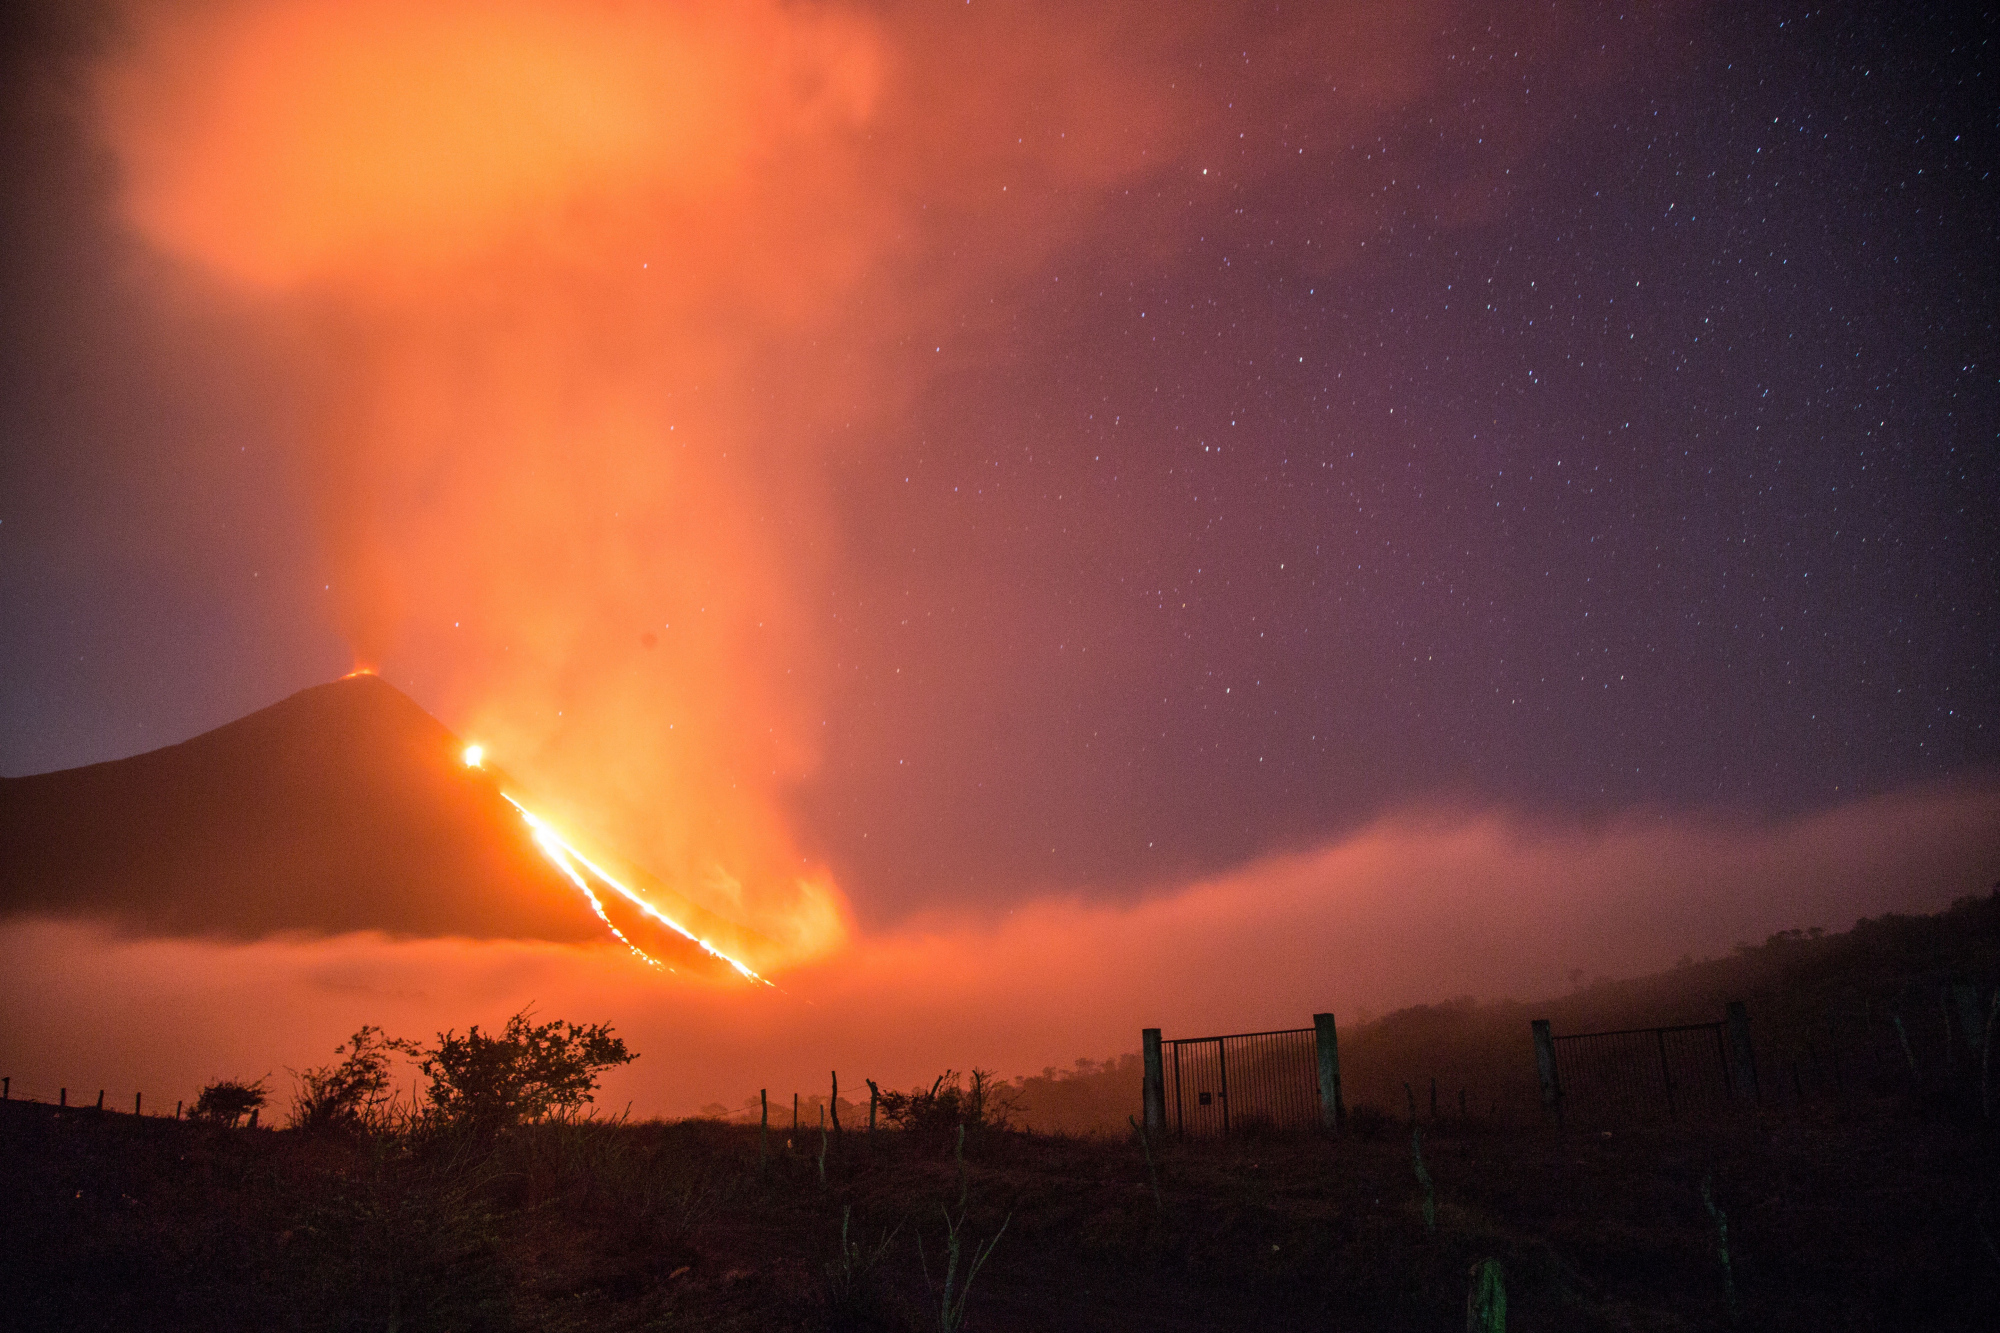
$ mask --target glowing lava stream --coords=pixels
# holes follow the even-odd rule
[[[743,963],[721,951],[691,932],[588,858],[544,821],[504,790],[499,794],[522,815],[542,853],[565,875],[585,897],[603,924],[637,956],[656,968],[665,966],[636,945],[611,921],[599,897],[576,866],[581,865],[590,875],[622,896],[652,920],[690,941],[709,955],[731,966],[745,978],[767,985],[774,985]],[[469,745],[464,752],[464,762],[470,767],[481,768],[485,752],[481,746]]]

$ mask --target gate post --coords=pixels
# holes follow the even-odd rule
[[[1757,1076],[1749,1034],[1747,1010],[1744,1002],[1739,1000],[1727,1003],[1725,1026],[1730,1059],[1732,1090],[1737,1098],[1756,1104],[1759,1100]]]
[[[1337,1133],[1343,1127],[1344,1117],[1335,1016],[1331,1013],[1318,1013],[1313,1016],[1316,1042],[1322,1128],[1331,1133]]]
[[[1562,1094],[1557,1071],[1550,1021],[1545,1019],[1531,1021],[1531,1026],[1542,1101],[1545,1112],[1552,1116],[1558,1126],[1563,1123]]]
[[[1161,1028],[1142,1028],[1142,1043],[1144,1067],[1143,1098],[1143,1120],[1148,1132],[1163,1131],[1165,1119],[1164,1074],[1162,1055]]]

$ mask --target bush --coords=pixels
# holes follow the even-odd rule
[[[944,1071],[928,1090],[919,1088],[907,1093],[888,1091],[879,1095],[879,1112],[888,1124],[922,1134],[947,1134],[962,1123],[969,1128],[1006,1129],[1014,1108],[1013,1089],[996,1082],[993,1072],[974,1068],[967,1083],[955,1070]]]
[[[193,1119],[234,1126],[246,1115],[266,1104],[268,1096],[262,1080],[252,1082],[233,1080],[216,1080],[202,1089],[190,1113]]]
[[[335,1054],[347,1057],[338,1064],[297,1072],[301,1087],[294,1100],[291,1123],[294,1128],[316,1131],[379,1128],[390,1093],[391,1053],[418,1054],[412,1042],[385,1038],[381,1028],[365,1024],[348,1042],[336,1048]]]
[[[450,1030],[439,1034],[437,1046],[417,1052],[419,1068],[429,1080],[429,1115],[442,1126],[490,1132],[573,1112],[593,1097],[600,1072],[637,1059],[606,1024],[582,1025],[559,1020],[535,1026],[527,1009],[511,1017],[500,1035],[487,1035],[474,1024],[462,1038]]]

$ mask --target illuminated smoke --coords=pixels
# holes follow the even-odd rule
[[[549,816],[626,851],[677,891],[765,937],[765,969],[832,953],[848,937],[846,898],[795,831],[787,801],[814,772],[826,714],[819,623],[844,561],[827,494],[830,457],[866,447],[925,387],[912,340],[945,327],[964,357],[1003,355],[1014,328],[999,296],[1056,252],[1103,229],[1138,272],[1183,245],[1182,227],[1262,225],[1221,201],[1246,176],[1298,169],[1294,146],[1247,143],[1213,108],[1324,146],[1358,142],[1404,121],[1466,147],[1462,180],[1438,182],[1443,207],[1476,210],[1528,131],[1446,85],[1439,44],[1465,14],[1458,3],[1370,3],[1256,17],[1217,6],[1178,15],[1141,2],[1075,6],[560,0],[130,0],[126,40],[99,73],[94,104],[121,171],[124,217],[150,243],[203,273],[294,355],[331,596],[359,661],[390,670],[458,728],[484,735],[533,785],[575,801]],[[1304,262],[1331,271],[1378,220],[1379,153],[1332,172]],[[1478,20],[1488,40],[1585,51],[1601,78],[1617,55],[1600,30],[1527,17]],[[1186,195],[1191,207],[1135,214],[1116,201],[1142,181]],[[1190,53],[1241,49],[1241,69],[1224,70]]]
[[[757,3],[703,6],[296,0],[132,9],[133,47],[100,80],[102,120],[124,168],[126,216],[143,235],[256,299],[288,330],[310,375],[320,525],[342,618],[359,660],[391,666],[449,718],[493,738],[537,788],[575,794],[562,822],[583,822],[687,893],[769,937],[777,962],[835,949],[845,936],[845,905],[830,876],[796,850],[781,801],[815,764],[816,690],[798,573],[825,532],[811,459],[822,419],[773,420],[754,372],[822,333],[861,270],[873,224],[853,160],[876,95],[881,54],[870,23],[839,10]]]
[[[709,956],[728,965],[747,980],[765,981],[743,962],[711,943],[590,859],[513,794],[502,790],[500,795],[522,816],[538,848],[584,897],[602,924],[639,959],[657,969],[666,965],[630,939],[609,916],[599,895],[591,886],[592,879],[622,897],[648,919],[687,940]],[[462,758],[467,767],[478,769],[484,766],[485,748],[475,742],[464,747]]]
[[[696,945],[706,954],[728,965],[747,980],[762,981],[761,977],[744,963],[717,948],[662,911],[641,895],[598,866],[512,796],[505,797],[519,812],[532,831],[536,843],[588,898],[605,924],[640,957],[657,966],[662,965],[629,940],[610,920],[603,909],[601,901],[590,888],[584,875],[575,868],[580,865],[588,875],[618,893],[650,919]]]

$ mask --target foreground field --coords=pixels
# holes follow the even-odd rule
[[[2000,1302],[2000,1218],[1993,1142],[1976,1127],[1897,1101],[1688,1128],[1571,1131],[1446,1121],[1424,1127],[1422,1158],[1434,1185],[1435,1229],[1427,1228],[1408,1126],[1389,1122],[1343,1137],[1155,1145],[1157,1199],[1139,1140],[1076,1140],[974,1129],[960,1164],[952,1136],[845,1133],[822,1140],[773,1134],[761,1166],[758,1131],[708,1122],[532,1125],[485,1144],[462,1138],[359,1138],[238,1129],[11,1103],[0,1109],[0,1174],[7,1182],[0,1306],[10,1327],[84,1329],[938,1329],[950,1220],[959,1220],[958,1292],[975,1246],[999,1236],[962,1309],[976,1330],[1463,1329],[1468,1268],[1487,1257],[1502,1263],[1513,1329],[1983,1329]]]

